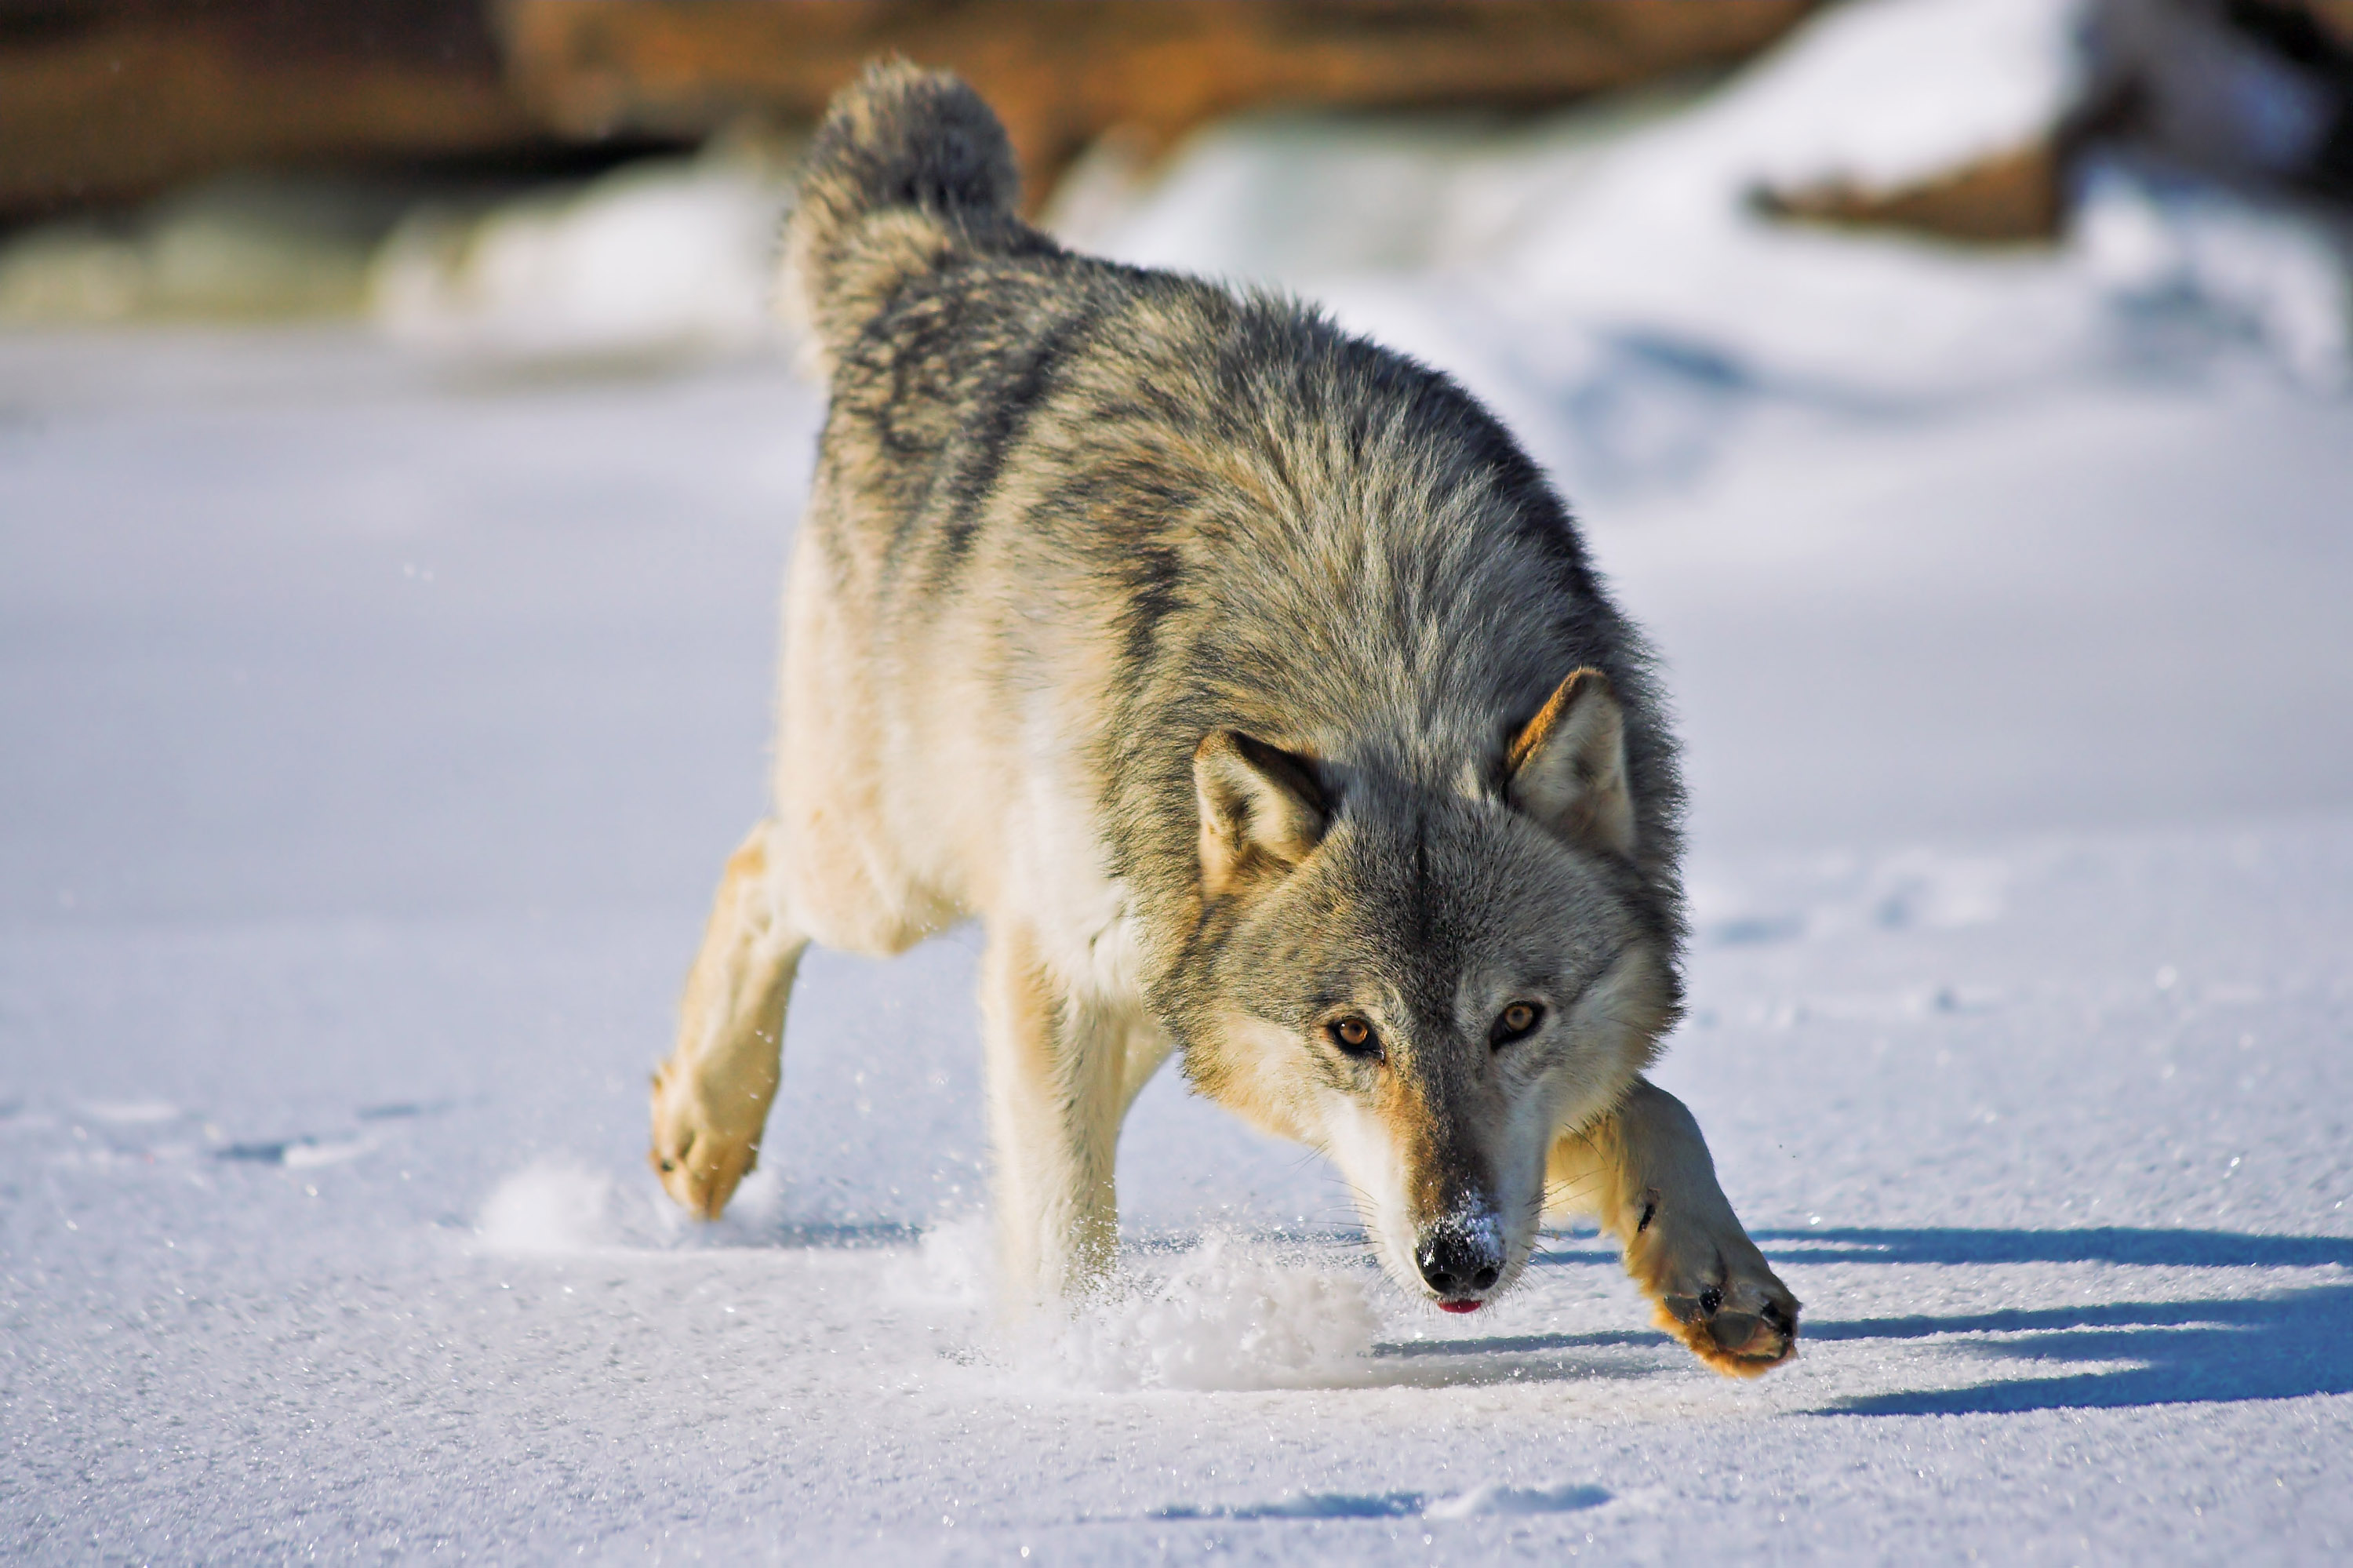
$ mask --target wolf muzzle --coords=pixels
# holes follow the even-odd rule
[[[1446,1305],[1482,1295],[1493,1287],[1504,1271],[1505,1259],[1501,1227],[1492,1215],[1482,1214],[1470,1217],[1454,1217],[1424,1228],[1417,1242],[1413,1258],[1425,1283]]]

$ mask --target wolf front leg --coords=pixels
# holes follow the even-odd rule
[[[730,857],[682,999],[677,1046],[653,1077],[651,1161],[669,1194],[697,1216],[715,1220],[757,1159],[763,1128],[779,1083],[785,1012],[797,966],[807,941],[783,907],[776,857],[782,848],[773,823],[762,822]]]
[[[1732,1375],[1753,1376],[1791,1357],[1796,1349],[1799,1304],[1771,1269],[1739,1222],[1717,1181],[1714,1165],[1696,1121],[1680,1101],[1639,1076],[1614,1110],[1556,1140],[1549,1160],[1548,1185],[1559,1208],[1593,1214],[1623,1245],[1625,1266],[1657,1305],[1658,1320],[1712,1366]]]
[[[1117,1235],[1114,1166],[1118,1131],[1129,1096],[1125,1021],[1071,991],[1048,967],[1030,931],[1010,921],[991,923],[981,983],[1000,1287],[1004,1308],[1015,1317],[1081,1293],[1107,1274],[1115,1256]]]

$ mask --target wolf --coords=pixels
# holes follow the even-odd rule
[[[787,577],[772,809],[729,859],[684,995],[677,1045],[653,1078],[651,1159],[668,1192],[693,1213],[715,1218],[760,1153],[796,967],[808,942],[885,956],[975,916],[987,933],[980,984],[999,1278],[1015,1311],[1082,1297],[1114,1263],[1114,1147],[1130,1103],[1171,1054],[1198,1093],[1336,1161],[1386,1270],[1405,1291],[1449,1311],[1472,1311],[1513,1287],[1547,1213],[1597,1218],[1671,1330],[1718,1370],[1752,1375],[1795,1352],[1799,1307],[1735,1217],[1692,1115],[1641,1075],[1681,1010],[1680,781],[1651,653],[1604,589],[1561,500],[1498,421],[1445,375],[1352,335],[1293,300],[1076,255],[1020,219],[1016,164],[996,116],[957,79],[888,61],[841,93],[817,132],[786,233],[786,273],[830,390],[814,481]]]

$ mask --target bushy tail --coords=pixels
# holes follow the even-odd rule
[[[936,266],[957,249],[1004,250],[1032,235],[1018,217],[1018,172],[1001,122],[976,92],[951,74],[924,71],[895,57],[870,66],[860,79],[837,95],[814,139],[785,237],[786,287],[827,357],[858,333],[907,276]]]

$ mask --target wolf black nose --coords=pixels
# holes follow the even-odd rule
[[[1461,1231],[1450,1228],[1431,1232],[1422,1239],[1414,1255],[1419,1269],[1430,1288],[1443,1298],[1492,1288],[1500,1276],[1500,1261],[1488,1243]]]

